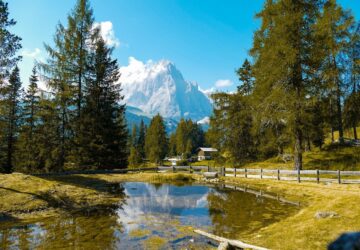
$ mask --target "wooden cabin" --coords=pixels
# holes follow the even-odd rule
[[[218,150],[214,148],[210,148],[200,147],[198,150],[198,161],[207,160],[209,160],[213,159],[213,155],[218,152]]]

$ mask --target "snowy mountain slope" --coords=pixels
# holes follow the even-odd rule
[[[212,109],[212,105],[208,97],[201,91],[196,83],[192,83],[184,79],[180,71],[176,68],[174,64],[166,60],[162,60],[158,62],[149,61],[145,63],[139,61],[132,57],[129,57],[129,65],[120,68],[121,77],[119,81],[122,85],[122,93],[125,97],[124,101],[128,105],[139,109],[150,116],[152,116],[158,113],[166,118],[178,121],[182,118],[188,118],[197,121],[211,115]]]

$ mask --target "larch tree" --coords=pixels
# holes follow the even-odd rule
[[[358,138],[357,127],[360,123],[360,22],[356,25],[354,25],[354,28],[351,34],[350,46],[348,52],[349,62],[350,68],[349,72],[350,78],[350,83],[351,87],[349,96],[345,99],[344,106],[344,123],[345,127],[353,130],[353,136],[356,141]]]
[[[83,94],[86,83],[85,78],[88,73],[88,65],[92,48],[93,41],[98,35],[99,30],[93,27],[94,22],[93,13],[88,0],[78,0],[73,10],[68,16],[67,21],[67,25],[58,24],[54,38],[54,46],[44,45],[48,55],[48,60],[44,63],[39,63],[39,68],[42,74],[42,77],[46,82],[52,93],[55,104],[55,109],[60,119],[57,130],[61,139],[57,151],[60,158],[57,162],[60,164],[60,168],[63,168],[67,162],[72,163],[76,163],[77,155],[81,145],[79,143],[81,116],[81,112],[84,100]]]
[[[345,83],[342,79],[345,69],[345,64],[341,62],[341,54],[345,52],[350,43],[350,29],[354,21],[350,13],[342,9],[341,5],[338,5],[336,0],[329,0],[325,2],[323,10],[315,25],[315,31],[318,39],[322,45],[319,49],[323,51],[323,62],[321,68],[322,74],[330,100],[334,100],[336,102],[330,104],[331,108],[330,112],[335,112],[335,115],[337,126],[339,133],[339,139],[340,143],[344,143],[344,132],[343,119],[342,102],[346,88]],[[334,110],[333,106],[337,107]]]
[[[306,101],[306,97],[309,93],[312,86],[310,86],[312,70],[311,52],[315,49],[313,25],[316,21],[319,14],[321,1],[311,0],[280,0],[276,1],[268,0],[265,4],[264,8],[257,16],[262,22],[260,29],[255,34],[254,39],[254,43],[251,53],[254,58],[253,73],[256,80],[255,83],[254,92],[257,96],[259,105],[258,109],[265,111],[269,111],[267,115],[275,113],[279,120],[285,121],[287,125],[291,127],[292,135],[294,139],[294,169],[302,169],[303,122],[304,116],[304,108]],[[259,119],[264,120],[265,116]]]

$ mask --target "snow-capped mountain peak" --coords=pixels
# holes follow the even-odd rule
[[[150,60],[145,63],[138,60],[133,57],[129,57],[129,66],[120,67],[121,76],[119,82],[121,82],[126,104],[137,108],[150,115],[154,115],[158,113],[164,117],[178,120],[181,118],[189,118],[195,120],[200,120],[212,113],[212,106],[209,100],[204,93],[200,91],[197,83],[186,81],[181,73],[171,61],[163,60],[156,62]]]

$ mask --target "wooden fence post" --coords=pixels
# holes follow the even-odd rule
[[[341,172],[342,171],[338,170],[338,184],[341,184]]]
[[[223,166],[222,168],[223,176],[226,176],[225,167]]]
[[[192,167],[190,162],[189,167],[189,172],[192,173]]]
[[[173,172],[175,172],[175,166],[171,167],[173,168]]]
[[[297,169],[297,179],[299,184],[301,182],[301,178],[300,173],[301,175],[300,169]]]
[[[320,182],[320,173],[318,169],[316,170],[317,180],[318,185]]]
[[[280,171],[281,170],[277,169],[277,180],[280,180]]]
[[[245,174],[245,178],[247,178],[247,169],[246,167],[244,171]]]
[[[237,171],[235,167],[234,168],[234,176],[235,178],[237,174],[236,171]]]
[[[263,179],[263,169],[261,167],[260,172],[260,179]]]
[[[210,172],[210,168],[209,163],[208,161],[207,172]]]

